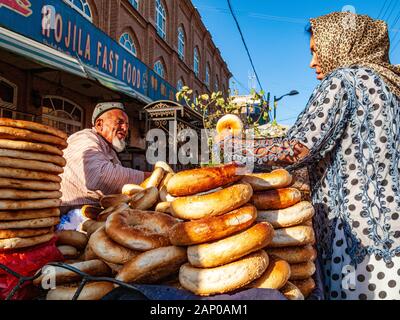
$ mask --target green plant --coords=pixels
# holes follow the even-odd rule
[[[260,134],[259,126],[261,119],[266,120],[269,118],[269,108],[268,104],[264,99],[264,92],[258,93],[253,89],[249,101],[253,103],[249,106],[253,106],[257,102],[260,113],[257,119],[253,119],[242,112],[244,106],[235,102],[235,97],[230,95],[230,90],[228,93],[228,97],[225,99],[223,92],[220,91],[209,94],[203,94],[192,100],[193,90],[186,86],[184,86],[176,95],[177,102],[178,101],[185,104],[190,108],[202,114],[203,126],[206,130],[208,145],[212,157],[209,163],[202,163],[201,167],[213,166],[219,164],[219,160],[224,156],[221,150],[219,156],[213,148],[213,139],[209,134],[211,130],[215,129],[219,119],[225,115],[230,114],[234,114],[240,117],[246,129],[253,128],[256,135]]]
[[[246,128],[254,128],[256,131],[261,120],[268,120],[268,112],[270,111],[267,103],[264,99],[264,92],[258,93],[252,89],[250,101],[256,102],[257,100],[260,110],[259,118],[255,120],[241,112],[244,106],[235,103],[235,97],[230,95],[226,99],[221,91],[220,91],[209,94],[202,94],[193,101],[191,97],[194,91],[185,85],[176,95],[177,101],[183,101],[187,106],[201,114],[203,119],[203,125],[205,129],[214,129],[219,119],[226,114],[234,114],[240,117],[245,125]]]

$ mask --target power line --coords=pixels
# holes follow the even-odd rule
[[[390,18],[395,10],[398,3],[399,2],[395,1],[394,6],[391,11],[387,18],[388,23],[390,19]]]
[[[256,76],[257,81],[261,90],[263,91],[263,88],[257,72],[254,65],[251,55],[248,48],[241,29],[237,19],[233,10],[231,4],[230,0],[227,0],[228,4],[231,14],[235,21],[236,25],[238,29],[243,43],[249,59],[254,72]]]
[[[399,44],[400,42],[400,38],[397,42],[397,43],[395,42],[396,36],[395,36],[392,42],[393,42],[393,46],[391,46],[392,48],[390,52],[391,53],[393,53]]]
[[[397,17],[396,17],[394,22],[393,27],[395,27],[397,23],[400,19],[400,12]],[[393,43],[395,43],[395,41],[400,33],[400,31],[398,31],[394,36],[392,40]],[[393,51],[394,50],[390,51],[393,52]]]
[[[235,83],[238,83],[240,87],[246,91],[248,93],[250,93],[250,90],[246,87],[234,76],[233,75],[233,79],[237,82]]]
[[[306,25],[310,20],[304,19],[287,17],[283,16],[275,16],[258,13],[239,10],[235,10],[236,15],[242,15],[251,18],[272,21],[283,22],[297,24]],[[206,11],[218,13],[231,15],[230,10],[213,6],[199,5],[195,7],[202,10],[202,11]],[[389,31],[393,31],[397,32],[400,30],[394,29],[389,29]],[[389,0],[385,0],[386,2]]]
[[[296,119],[299,117],[297,116],[293,117],[284,119],[279,119],[279,122],[283,122],[291,120]]]
[[[395,42],[400,33],[400,31],[398,31],[395,36],[394,36],[392,40],[393,44],[392,48],[390,52],[393,53],[399,44],[400,42],[400,38],[399,41],[397,43]],[[400,12],[399,14],[395,20],[395,24],[397,24],[397,23],[400,19]]]
[[[303,19],[287,17],[283,16],[275,16],[258,13],[239,10],[237,10],[235,15],[244,15],[251,18],[267,20],[275,21],[292,23],[301,24],[305,24],[309,21],[307,19]],[[212,6],[208,6],[200,5],[201,6],[197,6],[197,8],[207,11],[211,11],[223,14],[231,14],[230,10],[229,10],[222,8]]]
[[[397,23],[400,19],[400,12],[397,17],[395,19],[393,23],[393,28],[395,28],[395,27]],[[397,29],[392,29],[395,31]],[[399,31],[396,32],[399,33]]]
[[[385,0],[384,4],[379,13],[378,18],[379,19],[380,18],[382,13],[383,13],[384,8],[385,8],[388,1],[389,0]]]
[[[394,52],[400,43],[400,39],[394,46],[391,52],[392,54]]]
[[[387,8],[386,9],[386,10],[382,18],[383,19],[385,19],[385,17],[392,5],[393,1],[394,1],[396,0],[390,0],[390,2]],[[396,1],[395,3],[396,6]]]

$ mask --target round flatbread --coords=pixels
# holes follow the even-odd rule
[[[43,180],[55,182],[59,183],[61,182],[61,178],[57,175],[45,173],[46,172],[33,171],[22,169],[9,168],[5,167],[0,167],[0,177],[5,178],[21,179],[32,180]]]
[[[0,239],[21,238],[26,238],[38,236],[42,235],[47,234],[52,231],[50,230],[53,228],[41,228],[37,229],[15,229],[0,230]]]
[[[40,200],[24,200],[20,201],[10,200],[0,200],[0,210],[16,210],[37,209],[41,209],[58,207],[62,204],[60,199],[42,199]]]
[[[49,241],[53,238],[55,234],[53,233],[50,233],[39,236],[38,236],[27,238],[12,238],[8,239],[0,240],[0,250],[9,250],[29,247],[44,243]]]
[[[0,221],[0,230],[13,229],[35,229],[46,228],[54,226],[60,223],[60,218],[58,217],[52,217],[48,218],[45,218],[33,219],[18,221],[11,221],[3,222],[5,221]]]
[[[40,161],[50,163],[52,163],[61,167],[63,167],[66,165],[66,161],[63,157],[54,155],[44,154],[32,152],[7,149],[0,149],[0,156],[2,157],[6,157],[19,159],[32,160]]]
[[[1,157],[0,155],[0,164],[4,167],[33,170],[38,171],[42,171],[56,174],[60,174],[64,172],[63,168],[54,164],[40,161],[32,160],[27,160],[5,157]]]
[[[50,182],[46,181],[44,182],[36,180],[25,180],[6,178],[0,178],[0,188],[9,189],[35,190],[42,191],[59,191],[61,188],[61,184],[56,182]]]
[[[37,142],[54,145],[59,146],[62,150],[66,148],[68,144],[65,140],[55,136],[44,134],[36,133],[32,131],[23,129],[8,127],[4,126],[0,126],[0,138],[3,139],[17,140],[22,141]]]
[[[62,194],[60,191],[36,191],[24,190],[4,189],[0,189],[0,199],[9,200],[19,200],[40,199],[57,199],[61,198]]]
[[[68,137],[66,133],[53,127],[34,122],[27,121],[21,120],[16,120],[5,118],[0,118],[0,126],[3,126],[16,128],[32,130],[33,131],[43,133],[50,134],[63,139],[65,140]]]
[[[3,221],[3,223],[6,221],[10,221],[14,222],[15,221],[36,219],[40,219],[54,217],[59,217],[60,215],[60,209],[58,208],[51,208],[47,209],[31,210],[9,211],[0,211],[0,221]]]
[[[9,140],[5,139],[0,139],[0,148],[10,149],[15,150],[21,150],[37,152],[43,153],[54,154],[59,156],[63,156],[63,151],[58,148],[57,147],[45,144],[37,143],[22,141]]]

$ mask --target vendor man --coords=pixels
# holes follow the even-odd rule
[[[122,104],[113,102],[99,103],[93,112],[92,121],[93,128],[80,131],[70,136],[68,140],[68,147],[64,152],[64,156],[67,162],[62,178],[61,188],[62,194],[62,205],[61,210],[63,217],[59,229],[75,229],[83,220],[79,209],[84,205],[91,204],[98,205],[99,195],[118,194],[125,184],[139,184],[150,174],[124,167],[118,158],[117,153],[124,151],[126,144],[125,140],[128,133],[129,119]]]

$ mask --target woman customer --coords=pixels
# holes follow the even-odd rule
[[[347,13],[335,13],[311,20],[311,46],[312,58],[311,67],[316,70],[317,78],[322,81],[313,93],[306,107],[284,140],[262,142],[255,150],[257,160],[268,162],[275,156],[281,160],[291,163],[290,169],[308,166],[312,188],[312,198],[316,211],[314,223],[317,235],[317,244],[324,277],[326,297],[330,299],[400,299],[400,137],[400,66],[391,65],[389,61],[389,42],[387,26],[383,21],[374,20],[369,17]],[[295,153],[287,156],[281,154],[290,150]]]

